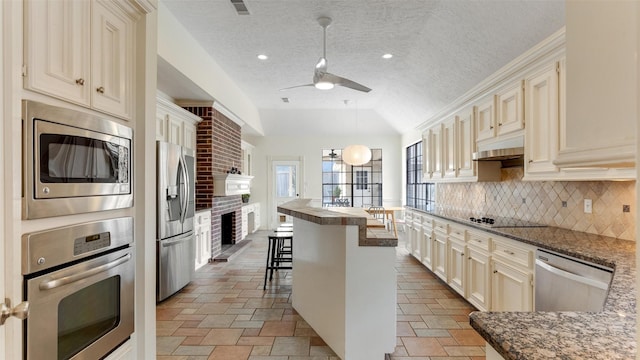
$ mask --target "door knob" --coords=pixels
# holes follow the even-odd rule
[[[5,322],[9,317],[13,316],[17,318],[22,320],[28,318],[29,308],[29,302],[23,302],[19,304],[13,308],[11,308],[11,303],[9,298],[5,298],[5,303],[0,304],[0,325],[4,325]]]

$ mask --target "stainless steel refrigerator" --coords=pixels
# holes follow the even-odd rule
[[[194,166],[195,162],[193,150],[174,144],[158,141],[157,146],[157,278],[156,290],[157,301],[161,301],[172,295],[189,283],[192,279],[195,265],[194,226],[195,198]]]

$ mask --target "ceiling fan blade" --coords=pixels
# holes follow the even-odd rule
[[[315,85],[313,84],[307,84],[303,85],[299,85],[285,88],[280,89],[280,91],[282,91],[296,88],[305,87],[311,86],[312,87]]]
[[[371,89],[365,86],[348,79],[329,73],[324,73],[323,78],[324,80],[332,82],[333,84],[338,85],[349,88],[354,90],[361,91],[367,93],[371,91]]]

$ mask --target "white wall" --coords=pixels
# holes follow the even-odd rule
[[[252,184],[252,201],[263,203],[261,210],[263,228],[269,223],[270,216],[268,198],[267,177],[269,168],[267,157],[296,156],[304,157],[304,176],[302,183],[301,197],[320,200],[322,192],[322,149],[340,149],[352,144],[363,144],[373,148],[381,148],[383,152],[382,158],[383,186],[383,206],[400,206],[403,201],[402,193],[404,188],[402,180],[403,176],[402,172],[404,166],[402,162],[401,137],[397,135],[357,135],[341,137],[329,136],[316,136],[310,134],[306,136],[286,136],[248,137],[244,139],[256,147],[252,151],[253,159],[253,173],[255,177]]]

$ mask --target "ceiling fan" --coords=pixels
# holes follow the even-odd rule
[[[312,86],[322,90],[328,90],[333,88],[337,85],[368,93],[372,89],[348,79],[327,72],[326,47],[326,31],[332,22],[332,19],[328,17],[319,17],[317,20],[320,25],[323,29],[323,55],[316,64],[312,84],[308,84],[295,86],[281,89],[281,91],[300,87]]]

